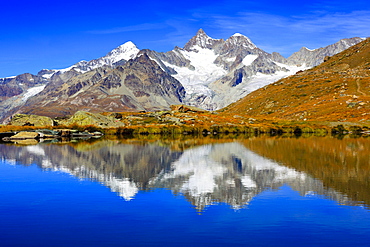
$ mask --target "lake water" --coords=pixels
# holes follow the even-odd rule
[[[362,137],[338,139],[330,137],[293,138],[267,137],[217,139],[206,137],[200,139],[188,137],[175,140],[148,138],[147,140],[133,139],[99,140],[84,142],[49,144],[45,143],[26,145],[0,144],[0,246],[230,246],[370,246],[370,241],[370,139]]]

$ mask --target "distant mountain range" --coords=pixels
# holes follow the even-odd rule
[[[4,120],[16,113],[24,113],[59,117],[73,114],[79,110],[95,112],[112,111],[149,111],[169,109],[170,105],[182,103],[199,107],[208,110],[217,110],[230,104],[258,89],[297,72],[301,70],[305,70],[323,62],[325,57],[332,56],[364,40],[360,38],[343,39],[336,43],[323,48],[312,50],[304,48],[286,58],[275,52],[270,54],[255,46],[250,39],[240,34],[235,34],[226,40],[210,38],[201,28],[195,36],[188,41],[183,48],[176,47],[171,51],[163,53],[147,49],[139,50],[132,42],[128,42],[111,51],[106,56],[89,61],[81,61],[65,69],[57,70],[42,70],[36,75],[26,73],[13,77],[0,79],[0,119]]]

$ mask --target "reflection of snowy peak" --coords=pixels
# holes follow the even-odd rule
[[[187,150],[182,155],[178,160],[172,163],[170,171],[161,174],[157,177],[151,180],[151,187],[166,187],[170,186],[173,191],[184,194],[196,207],[201,212],[205,207],[217,202],[224,202],[229,204],[234,208],[240,208],[245,206],[258,194],[267,189],[276,189],[285,184],[289,185],[293,188],[299,191],[304,195],[309,191],[316,191],[321,194],[326,192],[321,183],[303,173],[281,165],[273,161],[258,155],[247,149],[239,143],[227,143],[221,144],[207,145]]]
[[[94,144],[89,143],[85,146],[76,145],[76,149],[69,145],[46,145],[20,146],[0,144],[0,161],[4,160],[9,163],[26,165],[35,164],[44,169],[67,173],[80,178],[96,181],[109,188],[119,196],[128,201],[133,199],[140,190],[163,188],[171,190],[175,193],[182,193],[200,212],[206,207],[215,203],[226,203],[235,209],[243,207],[264,190],[277,189],[285,184],[304,195],[320,194],[336,200],[343,204],[350,204],[350,200],[344,195],[330,188],[325,188],[322,182],[303,173],[279,164],[273,160],[268,159],[253,152],[237,142],[232,143],[214,144],[200,146],[180,152],[174,151],[160,143],[146,143],[142,145],[135,145],[125,144],[115,141],[105,140]]]

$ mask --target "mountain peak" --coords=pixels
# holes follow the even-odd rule
[[[123,59],[127,61],[128,60],[133,58],[138,54],[139,50],[133,42],[129,41],[125,43],[114,49],[105,56],[107,58],[109,58],[113,60],[113,62],[116,62]]]
[[[207,35],[208,36],[202,28],[200,28],[197,32],[196,36],[203,35]]]
[[[246,37],[240,33],[236,33],[232,35],[232,37],[234,36],[237,37],[239,36]]]
[[[196,47],[197,46],[204,49],[210,49],[214,48],[214,46],[222,41],[222,39],[214,39],[210,37],[205,33],[203,29],[199,29],[195,36],[193,37],[188,41],[184,47],[185,50],[190,51],[197,50]]]
[[[245,47],[250,49],[254,49],[258,47],[247,37],[246,36],[239,33],[236,33],[233,35],[225,41],[236,45],[241,45]]]

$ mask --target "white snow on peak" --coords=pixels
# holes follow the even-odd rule
[[[247,55],[243,60],[242,63],[246,66],[248,66],[252,64],[258,57],[258,55],[254,55],[250,54],[251,55]]]
[[[139,52],[140,51],[133,42],[129,41],[128,41],[110,52],[104,57],[103,58],[111,60],[108,62],[112,63],[110,65],[123,59],[126,60],[133,59]]]
[[[315,49],[310,49],[306,47],[302,47],[305,49],[312,52],[313,51],[317,50]]]
[[[22,98],[22,101],[27,101],[30,97],[34,96],[39,93],[44,89],[46,85],[43,85],[34,87],[28,89],[26,93],[25,92]]]
[[[63,73],[74,69],[79,72],[84,73],[97,68],[101,67],[105,65],[111,66],[115,63],[120,61],[124,59],[127,61],[136,57],[140,50],[136,46],[133,42],[129,41],[116,48],[111,51],[106,55],[100,58],[89,61],[83,60],[65,69],[55,70],[55,72],[61,72]],[[54,74],[51,74],[49,77],[49,78]]]
[[[225,41],[231,43],[234,45],[241,45],[246,48],[253,49],[257,48],[257,46],[247,37],[246,36],[239,33],[237,33],[233,35],[228,39]]]
[[[245,36],[240,33],[236,33],[231,36],[233,37],[239,37],[237,36],[247,37]]]

